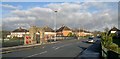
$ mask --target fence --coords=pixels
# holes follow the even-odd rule
[[[64,36],[57,36],[56,38],[48,39],[47,42],[53,42],[55,39],[56,41],[67,40],[76,39],[76,37],[72,37]]]
[[[2,42],[2,47],[9,47],[22,45],[24,44],[24,39],[18,39],[14,40],[9,40]]]
[[[57,36],[56,38],[57,40],[62,39],[67,40],[72,39],[76,39],[76,37],[72,37],[64,36]]]

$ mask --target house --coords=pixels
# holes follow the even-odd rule
[[[118,31],[120,31],[120,30],[115,27],[111,28],[113,29],[110,29],[109,33],[116,33]]]
[[[87,36],[89,36],[94,35],[89,31],[84,31],[84,34]]]
[[[108,34],[112,33],[116,33],[118,37],[119,35],[120,37],[120,30],[115,27],[114,27],[111,29],[110,30]]]
[[[44,31],[44,37],[46,41],[49,40],[53,40],[55,38],[56,34],[56,32],[51,28],[47,26],[46,26],[42,28]]]
[[[120,42],[119,44],[120,40],[120,30],[118,28],[114,27],[113,28],[112,27],[108,33],[108,35],[113,34],[114,34],[116,35],[112,37],[112,42],[116,44],[120,47]]]
[[[72,33],[72,31],[69,27],[65,26],[60,27],[57,31],[56,29],[57,35],[58,36],[68,36],[69,33]]]
[[[74,29],[73,31],[76,35],[77,36],[82,36],[93,35],[90,31],[88,31],[81,29]]]
[[[16,37],[24,37],[26,35],[24,34],[29,34],[29,31],[20,27],[19,28],[14,30],[10,33],[11,34],[6,36],[9,37],[13,37],[11,38]]]
[[[84,31],[85,30],[79,29],[73,29],[73,31],[76,35],[77,36],[85,36]]]

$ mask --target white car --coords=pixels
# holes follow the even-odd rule
[[[93,43],[95,41],[93,40],[88,40],[89,43]]]

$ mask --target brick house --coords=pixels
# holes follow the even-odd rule
[[[44,33],[44,37],[46,41],[49,40],[53,40],[55,38],[56,34],[56,32],[51,28],[47,26],[45,26],[44,28],[43,26]]]
[[[60,27],[57,31],[56,29],[57,35],[58,36],[66,36],[70,33],[72,33],[72,31],[69,27],[65,26]]]

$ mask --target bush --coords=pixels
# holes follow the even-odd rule
[[[110,34],[103,32],[105,33],[100,34],[102,35],[101,38],[101,42],[104,47],[108,49],[106,50],[109,51],[108,53],[107,51],[108,55],[107,57],[111,57],[109,56],[116,57],[117,59],[116,55],[114,55],[119,53],[120,55],[120,49],[118,45],[115,43],[119,43],[120,41],[117,41],[120,39],[117,40],[115,39],[116,35],[115,33],[110,33]],[[110,52],[112,52],[116,53],[115,54],[111,54]],[[108,59],[109,59],[110,58],[108,58]]]
[[[73,34],[70,32],[67,36],[71,37],[75,37],[76,35],[77,34]]]
[[[118,48],[118,52],[120,55],[120,48]]]
[[[118,52],[118,45],[114,43],[110,44],[107,48],[109,50],[111,50],[115,52]]]
[[[73,34],[70,32],[67,36],[71,37]]]
[[[112,37],[116,36],[116,33],[111,33],[108,35]]]
[[[120,48],[120,39],[118,38],[114,39],[113,38],[113,43],[117,44]]]
[[[101,38],[102,44],[104,47],[108,47],[112,42],[112,38],[111,34],[109,35],[106,34],[108,33],[102,33],[102,37]]]

